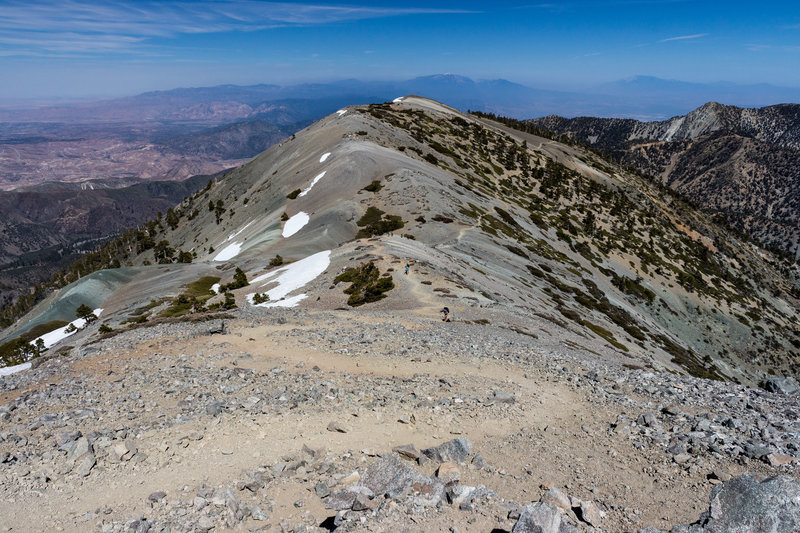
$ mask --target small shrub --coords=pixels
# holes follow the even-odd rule
[[[269,297],[266,292],[264,293],[260,293],[256,292],[253,296],[253,303],[257,305],[258,304],[266,303],[270,300]]]
[[[287,195],[287,198],[292,200],[296,199],[301,192],[302,192],[300,188],[294,190]]]
[[[82,304],[76,309],[75,314],[79,318],[85,319],[88,324],[97,318],[97,317],[93,312],[91,308],[84,304]]]
[[[368,185],[361,189],[370,192],[376,192],[380,191],[383,187],[383,186],[380,181],[381,180],[374,180]]]
[[[236,266],[234,277],[232,282],[225,284],[220,287],[220,292],[224,292],[241,288],[249,285],[246,275],[242,269]]]
[[[350,306],[354,307],[379,300],[385,298],[385,293],[394,288],[394,284],[391,277],[381,277],[379,270],[372,261],[362,264],[357,267],[351,268],[340,274],[333,280],[336,282],[347,282],[351,283],[350,287],[344,290],[344,293],[350,295],[347,302]]]
[[[111,327],[104,323],[99,326],[98,331],[100,333],[108,333],[114,331]]]
[[[226,293],[225,296],[225,300],[222,305],[222,309],[228,310],[237,308],[236,302],[235,301],[235,297],[230,293]]]
[[[283,265],[284,263],[282,256],[276,254],[276,256],[270,260],[269,265],[269,267],[274,267]]]
[[[623,351],[628,352],[629,350],[625,345],[617,341],[613,334],[609,331],[601,326],[585,321],[584,324],[587,328],[591,330],[596,334],[608,342],[614,347]]]
[[[356,224],[363,229],[360,229],[355,238],[367,238],[384,234],[402,228],[404,224],[401,218],[395,215],[387,215],[381,210],[371,206]]]

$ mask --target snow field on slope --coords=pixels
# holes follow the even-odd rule
[[[301,229],[309,222],[310,218],[308,214],[301,211],[286,221],[282,234],[285,239],[297,233]]]
[[[86,325],[86,319],[80,318],[73,321],[69,324],[61,328],[54,330],[34,339],[31,343],[35,345],[40,338],[44,343],[44,348],[49,348],[61,340],[73,334]],[[93,310],[95,316],[99,317],[103,311],[102,307]],[[69,332],[66,331],[71,325],[75,327],[75,331]]]
[[[277,286],[267,291],[270,301],[260,304],[253,304],[253,294],[247,295],[248,303],[262,307],[294,307],[302,300],[306,298],[306,294],[300,294],[281,300],[291,293],[303,287],[324,272],[330,264],[330,249],[315,254],[276,270],[257,277],[250,281],[251,287],[258,284],[262,286],[277,282]]]
[[[18,365],[0,368],[0,377],[6,376],[22,371],[26,370],[31,368],[32,364],[29,362]]]
[[[254,222],[252,221],[248,223],[238,231],[236,233],[232,234],[227,237],[226,242],[231,240],[240,234],[248,227]]]
[[[299,194],[300,198],[306,195],[314,186],[326,173],[326,171],[323,171],[323,172],[319,174],[313,179],[311,184],[304,190]]]
[[[321,156],[319,161],[320,163],[324,163],[331,154],[331,152],[327,152]]]
[[[243,242],[234,242],[226,247],[222,250],[214,257],[213,261],[225,261],[231,259],[240,253]]]

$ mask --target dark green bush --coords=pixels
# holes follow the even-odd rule
[[[362,229],[357,233],[356,238],[366,238],[384,234],[402,228],[404,224],[401,218],[395,215],[386,215],[381,209],[370,206],[365,213],[357,223]]]
[[[394,288],[394,284],[391,277],[381,277],[379,270],[372,261],[362,264],[357,267],[351,268],[340,274],[333,280],[336,282],[346,282],[351,283],[351,286],[344,290],[344,294],[349,294],[348,305],[355,307],[385,298],[385,293]]]

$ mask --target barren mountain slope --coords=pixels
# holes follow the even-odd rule
[[[719,212],[735,227],[745,231],[765,243],[800,257],[800,174],[797,169],[800,162],[800,104],[787,104],[755,109],[744,109],[711,102],[685,115],[664,121],[643,123],[634,120],[587,118],[566,119],[554,116],[530,121],[559,135],[563,134],[612,154],[622,162],[654,176],[703,207]]]

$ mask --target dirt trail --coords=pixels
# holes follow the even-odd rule
[[[1,525],[11,531],[99,531],[103,523],[117,523],[153,513],[147,496],[163,490],[171,502],[189,502],[202,487],[230,487],[259,470],[269,472],[278,464],[303,456],[302,448],[322,449],[340,478],[366,466],[398,445],[413,444],[419,449],[466,436],[491,466],[489,471],[463,466],[461,483],[487,486],[502,498],[520,503],[538,500],[546,487],[557,486],[578,497],[605,502],[604,531],[633,531],[648,524],[663,527],[696,519],[711,489],[707,471],[720,467],[712,460],[689,472],[673,462],[663,451],[637,444],[628,433],[609,431],[622,414],[634,420],[640,411],[612,401],[601,400],[575,378],[586,371],[560,363],[557,371],[547,369],[548,349],[536,341],[527,349],[535,364],[491,357],[493,351],[519,342],[518,336],[494,341],[500,330],[424,319],[417,312],[361,313],[350,311],[312,311],[283,319],[241,320],[229,323],[226,335],[176,338],[167,334],[138,342],[133,348],[103,349],[70,363],[69,380],[49,379],[44,388],[54,390],[81,381],[61,403],[65,413],[90,405],[101,416],[80,429],[86,434],[103,427],[141,427],[132,437],[143,456],[139,460],[116,465],[101,457],[89,477],[60,476],[58,458],[52,467],[33,465],[30,473],[14,470],[24,482],[49,469],[52,478],[45,491],[13,489],[14,473],[5,478],[6,492],[0,492]],[[312,472],[278,477],[256,496],[271,506],[271,524],[304,522],[317,525],[333,515],[313,491],[319,477]],[[422,523],[421,531],[446,531],[456,520],[461,531],[509,530],[514,522],[491,514],[474,514],[471,523],[456,509],[445,509]],[[203,408],[213,397],[224,400],[227,407],[219,416],[209,416]],[[52,434],[40,431],[29,436],[52,451]],[[32,406],[18,416],[38,417],[53,408]],[[495,404],[489,399],[499,392],[513,394],[512,402]],[[734,474],[753,470],[727,461],[721,467]],[[135,409],[115,412],[135,392]],[[432,304],[425,293],[408,289],[421,303]],[[420,286],[414,270],[401,283]],[[456,350],[449,339],[473,339]],[[322,477],[338,491],[337,477]]]

